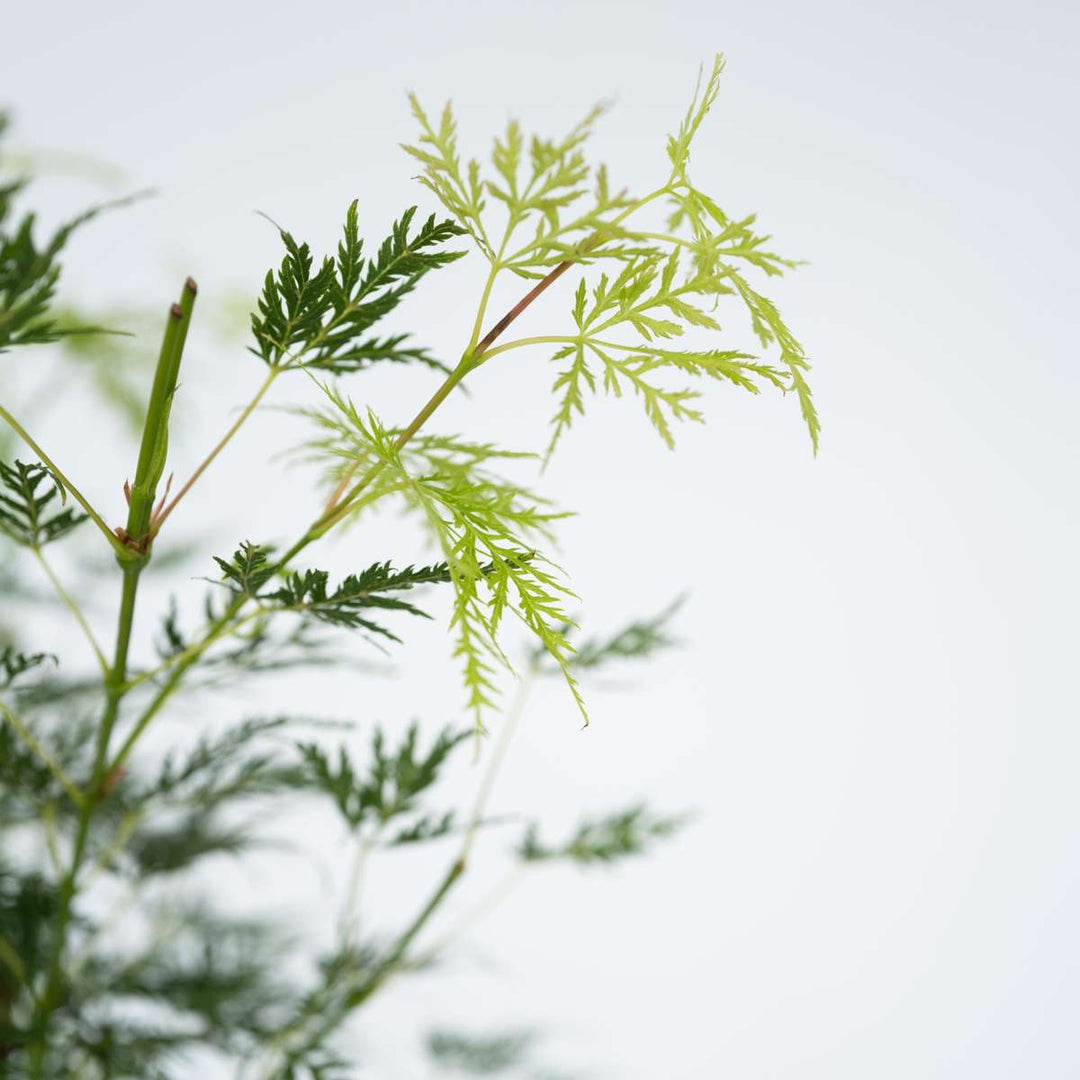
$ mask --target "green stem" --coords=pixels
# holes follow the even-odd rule
[[[575,335],[544,335],[515,339],[490,349],[484,355],[485,362],[497,355],[518,348],[541,344],[573,344],[579,342],[581,338]]]
[[[174,304],[170,310],[148,405],[134,482],[131,486],[127,532],[129,540],[135,544],[140,553],[148,554],[151,521],[158,482],[163,472],[168,445],[168,423],[176,387],[180,361],[196,293],[195,283],[190,278],[186,282],[180,304]]]
[[[103,674],[107,676],[109,669],[108,663],[83,613],[73,598],[66,590],[39,547],[33,547],[33,552],[46,575],[60,598],[70,612],[82,631],[93,651]]]
[[[551,335],[530,337],[512,340],[490,350],[485,355],[485,361],[501,353],[519,348],[541,344],[589,344],[610,350],[642,354],[646,351],[642,347],[600,339],[589,334],[580,335]],[[612,324],[606,323],[597,330],[604,328]]]
[[[31,1076],[38,1080],[43,1080],[49,1016],[59,1003],[64,953],[78,878],[84,857],[92,816],[98,802],[102,797],[102,782],[107,774],[104,770],[109,738],[117,717],[122,696],[133,623],[135,597],[142,563],[125,563],[114,662],[105,681],[106,705],[98,731],[93,768],[88,791],[80,806],[70,867],[60,886],[54,945],[30,1055]]]
[[[509,746],[520,723],[538,669],[535,661],[523,676],[512,704],[506,714],[503,726],[480,785],[470,818],[465,833],[458,861],[465,863],[469,857],[476,834],[480,826],[494,787],[494,783],[508,752]]]
[[[312,1001],[304,1006],[293,1021],[279,1031],[268,1043],[266,1065],[260,1072],[266,1080],[280,1075],[276,1058],[284,1053],[294,1036],[302,1036],[312,1043],[323,1040],[344,1021],[348,1014],[374,994],[392,974],[413,941],[465,871],[465,865],[459,861],[450,867],[422,909],[396,941],[375,972],[353,989],[346,999],[343,1007],[319,1009],[318,996],[312,995]],[[308,1027],[315,1018],[320,1021],[314,1028]]]
[[[483,320],[494,284],[501,266],[497,258],[491,266],[481,297],[473,328],[466,351],[466,355],[471,354],[480,338]],[[501,259],[502,251],[499,256]]]
[[[442,934],[409,962],[409,967],[424,967],[434,962],[447,948],[506,898],[522,878],[525,867],[518,863],[510,869],[501,880],[467,910]]]
[[[127,550],[93,507],[78,489],[58,467],[26,430],[4,407],[0,404],[0,419],[7,423],[50,471],[58,483],[75,499],[106,538],[120,557],[127,556]]]
[[[481,297],[467,349],[465,355],[471,355],[476,347],[480,337],[483,322],[494,284],[499,273],[505,266],[503,260],[506,249],[520,220],[517,214],[511,212],[500,247],[492,262]],[[533,181],[530,182],[526,189],[526,199],[532,188]]]
[[[672,192],[672,182],[669,178],[668,183],[636,201],[624,210],[612,220],[611,224],[618,225],[628,217],[656,199],[664,197]]]
[[[370,997],[387,979],[404,956],[414,940],[466,870],[465,860],[458,859],[451,866],[436,888],[423,908],[396,941],[377,971],[349,997],[350,1008],[357,1007]]]
[[[104,679],[106,701],[97,734],[92,772],[87,791],[80,807],[69,870],[60,885],[54,944],[41,1005],[37,1011],[30,1049],[30,1073],[34,1080],[44,1080],[49,1018],[60,1000],[64,956],[73,905],[94,811],[107,792],[109,743],[127,687],[127,671],[139,578],[149,558],[148,529],[158,479],[163,471],[168,435],[168,419],[196,291],[194,281],[187,279],[180,304],[170,308],[147,411],[128,520],[128,536],[140,547],[135,553],[127,547],[119,560],[123,576],[113,662]]]
[[[378,840],[381,828],[374,828],[357,841],[352,865],[346,887],[345,898],[341,918],[342,938],[347,948],[354,947],[359,932],[361,917],[361,895],[363,887],[365,869],[369,858]]]
[[[632,234],[635,239],[642,239],[655,240],[659,242],[664,242],[689,249],[693,249],[698,246],[692,241],[685,238],[664,233],[646,232],[638,232],[636,231]]]

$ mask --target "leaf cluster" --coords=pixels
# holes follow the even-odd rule
[[[446,103],[437,123],[429,117],[414,94],[409,101],[421,132],[416,144],[402,147],[424,167],[420,180],[469,233],[496,271],[506,269],[524,278],[542,278],[550,267],[566,259],[578,261],[601,256],[627,257],[634,249],[608,230],[610,217],[632,204],[625,191],[612,191],[605,166],[590,166],[583,149],[605,107],[596,105],[565,137],[552,139],[535,135],[527,139],[518,121],[510,120],[503,136],[495,138],[490,160],[494,176],[484,177],[482,164],[474,158],[463,165],[458,148],[457,124],[450,104]],[[505,220],[502,242],[491,240],[498,233],[485,213],[489,196],[503,206]],[[515,247],[514,236],[523,229],[530,238]]]
[[[572,310],[577,333],[566,336],[552,358],[560,367],[552,388],[557,400],[548,452],[550,456],[575,416],[584,412],[586,396],[602,390],[617,397],[629,390],[640,399],[648,420],[668,445],[673,445],[673,422],[704,420],[696,401],[701,392],[685,385],[685,377],[718,380],[755,394],[767,385],[796,394],[816,452],[820,426],[806,377],[809,367],[804,349],[783,322],[774,303],[747,283],[745,269],[777,277],[798,264],[771,251],[768,236],[754,231],[755,216],[731,216],[690,180],[691,145],[719,94],[724,60],[718,55],[667,146],[670,172],[664,185],[638,200],[611,190],[605,168],[588,164],[583,148],[603,108],[594,109],[564,140],[533,138],[529,144],[516,120],[495,140],[491,157],[494,177],[485,177],[479,160],[461,164],[456,123],[448,104],[436,124],[412,96],[411,105],[421,133],[418,143],[404,148],[425,167],[421,180],[470,233],[492,265],[487,294],[498,274],[505,270],[527,277],[544,278],[571,265],[613,260],[622,265],[590,286],[583,276]],[[724,296],[741,301],[763,350],[776,346],[780,361],[775,365],[740,349],[674,348],[667,343],[693,329],[708,336],[722,329],[713,313]],[[673,204],[666,231],[637,227],[628,219],[659,196]],[[488,196],[506,210],[502,240],[486,209]],[[523,226],[532,228],[532,239],[521,245],[518,233]],[[683,385],[668,385],[669,376]]]

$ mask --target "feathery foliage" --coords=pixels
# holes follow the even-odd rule
[[[354,439],[365,447],[365,458],[379,468],[383,483],[399,494],[420,514],[443,555],[456,596],[450,625],[456,634],[456,654],[462,662],[467,701],[480,727],[484,711],[495,707],[497,693],[494,678],[496,666],[511,666],[498,638],[503,616],[510,611],[532,632],[563,673],[582,716],[588,718],[571,666],[572,648],[564,631],[571,623],[564,604],[575,595],[562,579],[560,569],[540,555],[533,542],[550,536],[550,524],[566,515],[547,510],[523,489],[459,467],[417,475],[409,467],[396,444],[396,440],[371,411],[364,418],[350,400],[327,388],[327,397],[350,425]],[[483,460],[484,455],[473,448],[472,461]]]
[[[479,737],[496,715],[520,645],[509,628],[524,627],[522,680],[551,675],[566,681],[579,716],[587,715],[578,678],[670,649],[676,604],[607,635],[579,640],[571,615],[578,598],[551,556],[564,512],[530,486],[540,455],[508,450],[477,433],[441,434],[431,419],[442,404],[477,368],[508,350],[541,345],[558,365],[549,456],[596,392],[635,397],[668,446],[678,421],[701,421],[705,380],[749,392],[794,392],[817,447],[806,354],[757,282],[791,270],[750,216],[731,216],[691,180],[691,149],[719,92],[719,59],[670,139],[660,185],[640,196],[612,186],[606,168],[589,160],[589,139],[604,109],[592,109],[565,137],[528,136],[514,119],[495,140],[489,163],[463,158],[449,105],[434,120],[411,98],[421,135],[408,150],[448,219],[405,211],[370,257],[364,256],[359,203],[349,206],[336,251],[324,257],[279,228],[284,256],[266,275],[250,319],[254,352],[267,366],[264,383],[174,494],[156,490],[168,464],[174,397],[197,292],[190,279],[168,314],[149,395],[108,375],[115,352],[93,353],[96,376],[117,411],[143,427],[126,525],[110,526],[3,402],[0,419],[43,463],[0,463],[0,890],[0,1079],[176,1080],[210,1056],[260,1080],[347,1080],[362,1068],[341,1033],[390,982],[426,970],[446,945],[432,934],[493,832],[522,819],[487,812],[493,783],[516,725],[518,705],[503,718],[495,752]],[[318,514],[272,545],[245,541],[214,558],[218,574],[192,601],[182,593],[148,621],[143,576],[178,563],[169,522],[188,492],[236,436],[282,371],[301,369],[318,404],[296,407],[315,429],[297,455],[316,464],[327,498]],[[221,691],[333,663],[358,669],[356,658],[329,653],[330,631],[355,630],[374,642],[399,641],[400,623],[441,614],[473,724],[399,729],[370,717],[373,697],[349,690],[334,700],[369,727],[359,742],[352,722],[275,712],[223,723]],[[286,939],[271,921],[221,911],[222,874],[272,858],[275,872],[294,854],[281,831],[294,804],[338,824],[348,874],[302,912],[320,942]],[[69,334],[54,298],[70,234],[99,207],[37,242],[33,214],[13,215],[23,181],[0,182],[0,353]],[[403,330],[374,328],[437,270],[464,256],[452,243],[465,235],[481,250],[484,277],[471,334],[445,366]],[[641,804],[583,821],[565,840],[549,843],[531,823],[508,863],[610,864],[646,851],[682,824]],[[357,557],[344,577],[311,565],[312,547],[333,530],[352,542],[374,513],[392,505],[406,509],[406,525],[437,552],[431,559]],[[426,1045],[435,1067],[477,1075],[537,1075],[528,1035],[467,1036],[436,1030]],[[444,378],[410,420],[384,424],[385,404],[348,398],[336,380],[381,363],[421,363]],[[363,911],[364,882],[387,848],[403,859],[420,844],[451,855],[424,895],[395,904],[384,926]],[[503,336],[520,314],[572,269],[570,332],[507,340]],[[449,775],[471,735],[487,769],[465,811]],[[116,564],[116,626],[101,636],[100,564],[88,549],[104,540]],[[76,656],[32,625],[48,595],[81,636]],[[718,339],[728,303],[746,317],[762,356]],[[58,576],[41,550],[89,517],[97,528],[72,534],[73,558]],[[490,310],[499,279],[530,290],[499,319]],[[610,550],[633,560],[621,533]],[[653,225],[647,216],[666,204],[668,219]],[[124,468],[112,471],[118,496]]]
[[[754,215],[734,219],[690,180],[689,165],[692,142],[719,94],[724,61],[718,56],[674,135],[668,137],[669,176],[663,185],[639,199],[611,191],[605,167],[588,165],[583,148],[603,109],[596,108],[563,140],[532,138],[526,166],[525,138],[516,120],[495,141],[491,160],[497,178],[485,179],[475,159],[463,174],[457,147],[457,128],[449,104],[436,127],[414,97],[410,100],[421,129],[420,144],[405,148],[425,166],[422,181],[470,233],[491,264],[490,285],[502,270],[540,279],[574,265],[614,260],[619,269],[602,275],[591,289],[582,277],[571,313],[578,333],[535,341],[564,341],[551,358],[560,367],[552,388],[558,400],[547,454],[551,454],[576,416],[584,412],[586,396],[599,390],[621,397],[627,387],[638,397],[651,424],[669,447],[674,445],[672,421],[702,422],[704,415],[693,403],[701,391],[664,384],[667,376],[717,379],[756,394],[765,384],[796,394],[816,452],[821,430],[806,378],[809,365],[803,348],[782,321],[775,305],[746,282],[739,263],[773,278],[798,265],[768,250],[769,236],[753,232]],[[694,329],[716,333],[722,328],[712,312],[724,296],[741,299],[762,348],[778,347],[779,367],[740,349],[673,349],[661,344]],[[627,220],[658,197],[674,205],[665,230],[635,229]],[[486,208],[485,192],[504,207],[502,242]],[[520,244],[522,228],[531,228],[531,239]]]
[[[411,603],[389,594],[409,591],[418,585],[449,582],[450,575],[446,564],[417,568],[411,566],[397,571],[387,562],[375,564],[358,574],[348,576],[332,590],[328,590],[329,575],[326,571],[314,570],[291,574],[282,587],[267,597],[269,601],[278,603],[287,609],[301,611],[319,621],[337,626],[366,629],[395,641],[401,641],[395,634],[360,613],[371,609],[396,610],[427,618],[427,614]]]

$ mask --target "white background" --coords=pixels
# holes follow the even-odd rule
[[[432,107],[453,96],[466,153],[481,155],[510,114],[542,133],[564,132],[595,99],[616,99],[593,145],[620,184],[645,192],[666,174],[662,142],[683,111],[699,64],[720,48],[730,59],[720,99],[694,150],[694,177],[734,213],[756,211],[780,250],[810,263],[773,292],[809,350],[825,434],[814,460],[793,402],[709,389],[707,427],[683,431],[669,454],[630,402],[598,402],[539,483],[577,516],[563,528],[561,554],[595,631],[660,608],[686,590],[679,654],[590,689],[594,725],[584,733],[560,687],[538,693],[495,796],[493,813],[543,814],[553,828],[644,795],[661,808],[697,810],[694,826],[650,857],[611,873],[545,872],[523,885],[464,940],[438,974],[397,985],[351,1038],[371,1077],[425,1076],[416,1040],[430,1025],[543,1030],[542,1058],[572,1074],[635,1080],[710,1078],[1074,1077],[1080,1072],[1076,724],[1076,141],[1075,8],[1055,3],[398,3],[210,4],[45,4],[6,11],[0,99],[16,109],[21,146],[78,151],[125,168],[122,189],[159,186],[160,198],[92,227],[71,247],[67,296],[166,304],[185,272],[200,279],[204,312],[236,288],[254,292],[278,245],[256,208],[328,248],[351,198],[360,197],[362,229],[374,241],[409,200],[434,209],[396,144],[414,135],[403,92],[411,87]],[[287,538],[318,503],[308,475],[265,460],[296,437],[295,425],[262,413],[176,517],[176,531],[223,549],[239,538]],[[458,680],[442,624],[412,632],[397,677],[282,680],[275,699],[369,724],[460,718]],[[544,355],[512,352],[448,405],[437,426],[536,450],[545,444],[551,374]],[[262,378],[257,359],[202,334],[187,363],[173,465],[183,474]],[[108,433],[73,386],[40,437],[115,517],[133,444]],[[250,894],[317,938],[327,910],[326,875],[346,859],[338,834],[327,825],[317,868],[303,859],[220,873],[237,898]],[[476,255],[430,280],[401,320],[443,356],[456,356],[468,334],[481,269]],[[372,928],[400,924],[442,859],[413,872],[394,854],[372,865]],[[358,377],[350,390],[391,422],[404,421],[432,385],[428,374]],[[321,557],[344,569],[398,553],[415,535],[397,521],[369,534],[353,533]],[[569,287],[535,305],[522,331],[565,332]],[[482,892],[514,830],[486,839],[469,889]],[[54,220],[86,196],[56,181],[39,189]],[[177,718],[191,729],[213,713],[208,699],[188,699]],[[748,327],[731,317],[727,347],[751,345]],[[304,400],[301,379],[276,400]],[[226,701],[230,718],[251,703]]]

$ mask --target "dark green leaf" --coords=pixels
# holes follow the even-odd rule
[[[365,264],[358,223],[358,205],[355,201],[349,208],[336,260],[326,256],[317,270],[308,244],[298,244],[288,232],[279,230],[287,252],[276,274],[268,271],[252,327],[256,342],[255,353],[271,366],[304,367],[348,374],[380,361],[417,362],[446,370],[422,349],[400,348],[405,336],[362,339],[364,333],[399,304],[426,273],[460,258],[464,252],[433,250],[464,231],[452,221],[437,222],[432,215],[414,236],[408,233],[416,208],[407,210],[379,249],[376,257]]]
[[[329,575],[326,571],[312,570],[290,574],[282,588],[262,598],[268,602],[275,602],[285,609],[302,612],[324,623],[352,628],[361,628],[396,641],[401,640],[397,636],[362,613],[370,609],[397,610],[424,617],[429,617],[413,604],[387,594],[405,592],[420,584],[449,582],[452,578],[446,563],[418,568],[410,566],[402,570],[394,570],[390,562],[374,564],[359,574],[347,576],[332,592],[328,590]]]

